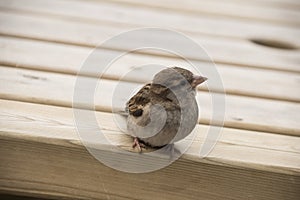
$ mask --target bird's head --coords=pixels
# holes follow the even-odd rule
[[[154,87],[154,92],[159,93],[163,92],[163,90],[167,88],[173,91],[181,93],[185,93],[191,91],[195,91],[195,88],[200,84],[207,80],[207,78],[202,76],[196,75],[195,75],[191,72],[188,70],[178,67],[171,67],[173,68],[168,68],[161,71],[154,76],[152,84]]]

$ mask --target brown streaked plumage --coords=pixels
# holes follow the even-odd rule
[[[198,106],[195,98],[196,92],[196,87],[207,79],[204,77],[195,75],[191,72],[185,69],[177,67],[165,69],[156,74],[153,79],[152,82],[147,84],[138,91],[126,104],[126,110],[129,114],[127,120],[127,127],[130,135],[131,135],[135,138],[133,147],[138,147],[141,152],[141,146],[161,147],[173,143],[182,139],[191,133],[197,123],[198,117]]]

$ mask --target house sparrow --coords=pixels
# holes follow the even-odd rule
[[[145,147],[147,146],[156,148],[164,146],[168,144],[172,144],[184,138],[190,134],[196,125],[198,120],[198,106],[195,98],[197,86],[207,80],[207,78],[201,76],[195,75],[188,70],[177,67],[165,69],[156,74],[153,79],[152,82],[147,84],[138,91],[126,104],[126,112],[128,112],[127,125],[127,130],[134,138],[133,148],[137,148],[141,152],[141,147]]]

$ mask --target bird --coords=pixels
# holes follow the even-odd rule
[[[127,121],[127,129],[130,135],[134,138],[133,141],[132,148],[137,148],[139,152],[142,152],[142,148],[160,148],[181,140],[190,134],[197,124],[198,118],[198,108],[196,100],[196,87],[207,80],[207,78],[199,75],[195,75],[189,70],[179,67],[169,67],[155,74],[151,83],[146,84],[135,94],[127,101],[125,110],[128,114]]]

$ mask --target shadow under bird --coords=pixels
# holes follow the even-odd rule
[[[198,108],[195,96],[196,96],[196,87],[207,80],[206,77],[195,75],[188,70],[177,67],[173,67],[162,70],[155,75],[151,83],[144,85],[126,104],[126,111],[128,115],[127,122],[127,129],[130,135],[134,136],[133,148],[138,148],[139,152],[141,152],[143,148],[149,147],[158,148],[178,141],[189,135],[196,126],[198,119]]]

